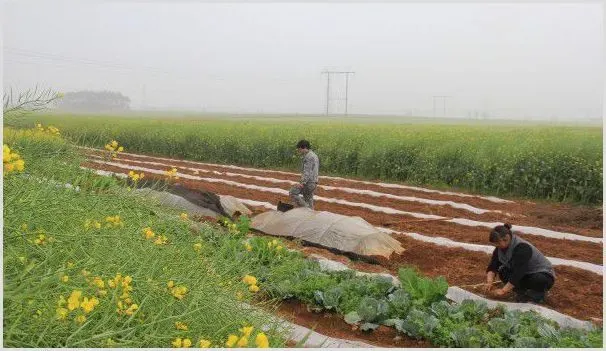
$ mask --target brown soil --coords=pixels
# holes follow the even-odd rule
[[[339,187],[346,187],[370,190],[397,195],[461,202],[480,208],[492,210],[499,210],[510,213],[519,224],[543,227],[559,231],[570,232],[598,237],[602,237],[603,220],[601,207],[579,206],[574,206],[566,204],[548,203],[537,203],[524,200],[517,200],[513,203],[496,203],[476,197],[466,197],[425,192],[407,189],[388,188],[377,185],[359,183],[352,180],[332,180],[321,178],[321,184]],[[268,170],[236,170],[218,165],[213,166],[196,165],[176,159],[170,162],[172,165],[184,167],[195,167],[223,172],[228,172],[253,175],[298,181],[300,176],[279,173]],[[142,161],[169,162],[154,158],[143,158],[136,156],[127,156],[121,155],[121,159],[130,159]],[[465,192],[455,191],[459,193]]]
[[[402,334],[398,334],[394,328],[390,328],[383,326],[372,332],[365,332],[355,329],[344,321],[342,316],[338,316],[337,314],[324,312],[318,313],[311,312],[307,310],[306,306],[297,301],[292,300],[282,302],[278,310],[277,314],[299,325],[304,326],[317,332],[331,337],[349,340],[356,340],[382,347],[413,347],[417,348],[426,347],[432,347],[428,341],[412,339]]]
[[[327,211],[354,216],[360,216],[371,224],[384,227],[403,232],[414,232],[429,236],[439,236],[462,242],[473,243],[487,245],[488,228],[478,227],[471,227],[453,223],[436,220],[424,220],[404,215],[396,215],[370,211],[363,208],[317,201],[315,206],[317,210]],[[523,238],[528,240],[540,250],[548,256],[588,262],[602,264],[603,254],[603,248],[601,244],[560,239],[554,239],[533,235],[519,234]],[[182,179],[178,180],[187,187],[194,188],[202,188],[220,194],[227,194],[242,198],[269,202],[275,204],[280,200],[285,200],[285,196],[271,193],[248,189],[217,183],[201,181],[195,181]],[[95,163],[86,163],[86,167],[99,168],[124,172],[125,168],[108,166]],[[147,175],[148,178],[163,178],[156,175]]]
[[[538,204],[525,201],[508,204],[497,204],[474,197],[461,197],[431,193],[417,192],[411,194],[409,190],[402,189],[386,188],[374,185],[355,183],[348,181],[321,180],[321,184],[339,187],[347,187],[364,190],[371,190],[395,195],[412,196],[465,203],[480,208],[508,212],[510,216],[492,212],[477,214],[462,209],[458,209],[448,206],[438,206],[409,201],[397,200],[381,197],[374,197],[369,195],[353,194],[337,190],[325,190],[320,188],[316,189],[316,195],[320,196],[340,198],[356,202],[362,202],[407,211],[438,215],[451,218],[459,217],[483,221],[512,222],[520,225],[535,226],[553,230],[597,237],[602,237],[602,209],[593,207],[573,206],[562,204]],[[298,180],[298,176],[294,176],[263,171],[249,171],[235,170],[219,166],[201,166],[200,168],[213,171],[239,173],[294,181]],[[288,190],[290,185],[244,178],[239,176],[223,176],[222,178],[240,182],[246,184],[251,184]],[[128,156],[119,158],[121,162],[137,165],[136,163],[129,163],[128,160],[149,161],[149,159]],[[183,161],[169,162],[176,167],[196,167]],[[151,165],[145,165],[149,168],[164,170],[163,166]],[[181,169],[180,172],[194,175],[194,171]],[[216,177],[216,175],[206,174],[202,172],[199,176]],[[156,161],[167,163],[166,161],[154,159]]]
[[[395,236],[403,245],[407,249],[400,255],[394,255],[388,260],[383,259],[379,262],[393,274],[397,274],[398,267],[405,265],[414,265],[424,274],[430,276],[442,275],[446,277],[450,285],[460,285],[475,284],[483,282],[485,278],[485,268],[489,259],[489,255],[479,252],[474,252],[461,249],[444,247],[419,241],[403,236]],[[556,283],[549,296],[546,305],[563,313],[587,320],[602,317],[602,276],[586,271],[564,266],[555,266],[557,276]],[[229,194],[237,197],[252,199],[274,203],[283,198],[279,195],[218,184],[183,180],[182,184],[187,187],[194,188],[202,188],[220,194]],[[368,215],[371,211],[356,209],[347,206],[324,203],[319,203],[316,209],[351,215],[359,215],[371,222],[385,223],[394,220],[394,216],[386,214],[374,214],[369,220]],[[86,167],[101,169],[120,172],[124,172],[124,168],[103,165],[87,162]],[[567,241],[562,244],[567,252],[574,251],[578,242]],[[354,269],[358,266],[363,264],[355,262]]]

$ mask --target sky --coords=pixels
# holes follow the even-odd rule
[[[307,4],[162,2],[49,2],[13,1],[4,3],[1,8],[3,77],[4,88],[23,90],[38,85],[64,92],[83,90],[117,90],[130,98],[132,108],[197,110],[209,112],[322,114],[326,112],[327,78],[323,71],[353,71],[348,80],[348,113],[353,114],[379,114],[448,117],[481,116],[522,119],[575,119],[602,118],[605,70],[603,8],[600,3],[505,3],[501,4],[463,3],[311,3]],[[331,75],[329,113],[345,113],[345,75]]]

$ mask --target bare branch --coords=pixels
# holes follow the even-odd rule
[[[37,84],[32,91],[32,89],[19,93],[15,100],[15,96],[11,87],[10,91],[4,93],[3,100],[3,111],[5,118],[19,116],[30,112],[42,110],[46,108],[51,104],[63,96],[49,88],[41,90]]]

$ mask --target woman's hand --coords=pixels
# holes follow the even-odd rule
[[[505,296],[508,292],[503,289],[495,289],[492,294],[495,296],[500,297],[501,297]]]
[[[489,292],[492,289],[495,276],[495,273],[491,271],[487,272],[487,279],[486,284],[484,288],[484,292],[485,294]]]

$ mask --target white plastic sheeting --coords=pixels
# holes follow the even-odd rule
[[[269,211],[253,217],[250,228],[272,235],[297,238],[327,247],[364,256],[378,256],[389,257],[393,252],[400,253],[404,251],[400,243],[389,235],[381,232],[360,217],[351,217],[323,211],[315,211],[305,208],[296,208],[287,212]]]
[[[507,200],[492,196],[484,196],[461,193],[435,190],[412,186],[390,183],[380,183],[356,180],[338,177],[326,176],[320,176],[319,179],[324,179],[344,181],[361,184],[374,185],[387,188],[396,188],[414,190],[422,192],[433,193],[463,197],[474,197],[497,203],[514,203],[513,201]],[[167,161],[177,161],[189,164],[208,166],[219,167],[230,169],[259,172],[270,172],[278,174],[291,175],[299,176],[299,174],[291,172],[250,168],[236,166],[207,163],[184,160],[180,160],[154,156],[149,156],[138,154],[123,152],[120,154],[147,159],[155,159]],[[101,152],[104,150],[87,147],[79,147],[81,148]]]
[[[391,214],[406,215],[417,218],[442,220],[467,226],[482,226],[490,228],[503,223],[475,221],[463,218],[456,218],[452,219],[440,216],[399,210],[388,207],[378,206],[365,203],[354,202],[346,200],[315,196],[314,200],[345,205],[355,207],[365,208],[373,211]],[[570,233],[561,232],[535,227],[514,225],[514,231],[526,234],[535,235],[559,239],[584,241],[598,243],[602,243],[602,238],[589,237]],[[288,191],[283,189],[266,187],[213,178],[194,176],[187,174],[177,173],[179,177],[194,180],[198,180],[215,183],[219,183],[247,189],[255,190],[288,196]],[[95,160],[91,162],[126,168],[132,170],[138,170],[153,174],[159,174],[163,175],[164,171],[114,162],[110,162]]]
[[[368,190],[345,187],[336,187],[324,185],[318,185],[318,188],[334,191],[341,191],[354,194],[366,195],[379,198],[382,197],[397,200],[421,203],[440,206],[447,206],[468,211],[477,214],[481,214],[489,212],[502,213],[502,211],[478,208],[468,204],[451,201],[427,199],[410,196],[402,196]],[[223,172],[213,171],[201,168],[185,167],[178,167],[180,168],[196,172],[209,173],[218,176],[239,177],[273,183],[280,184],[284,184],[293,185],[298,182],[268,177],[256,176],[240,173]],[[170,163],[162,163],[150,161],[142,161],[130,159],[118,159],[114,161],[127,161],[133,163],[151,166],[171,167]],[[102,156],[90,155],[88,156],[97,159],[102,159]]]
[[[182,197],[168,192],[155,190],[147,188],[135,189],[134,192],[144,197],[152,199],[156,201],[161,205],[187,212],[191,214],[206,216],[217,218],[221,215],[209,209],[200,206],[188,201]]]

